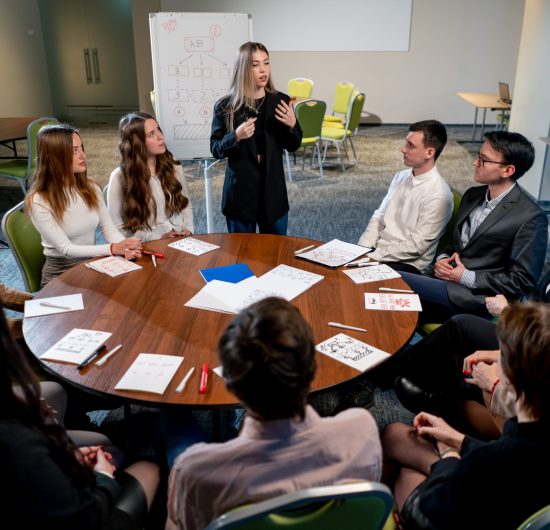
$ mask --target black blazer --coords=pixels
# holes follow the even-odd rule
[[[228,98],[223,98],[215,104],[210,141],[211,154],[217,159],[228,158],[227,162],[222,199],[222,211],[225,216],[245,222],[257,222],[260,200],[265,205],[266,223],[271,224],[288,212],[289,208],[283,163],[283,149],[293,152],[299,148],[302,140],[302,131],[298,123],[292,130],[279,122],[275,117],[275,108],[282,99],[289,104],[290,99],[287,95],[279,92],[270,93],[266,92],[265,107],[266,171],[265,183],[262,187],[262,177],[257,158],[256,144],[253,138],[237,142],[234,131],[242,123],[250,117],[244,109],[236,112],[233,132],[229,132],[227,126],[227,116],[224,110]]]
[[[532,292],[541,274],[545,258],[548,236],[548,220],[546,215],[540,208],[517,184],[479,226],[464,248],[461,241],[461,230],[463,224],[473,209],[484,201],[488,186],[473,187],[467,190],[463,196],[457,215],[451,238],[443,252],[450,256],[456,251],[466,268],[476,272],[476,289],[472,290],[453,282],[447,282],[448,295],[452,303],[467,312],[476,312],[484,309],[484,296],[504,295],[510,300],[517,299]]]

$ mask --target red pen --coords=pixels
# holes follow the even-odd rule
[[[163,253],[147,251],[146,250],[142,250],[142,254],[145,255],[150,256],[154,256],[158,258],[164,258],[165,256]]]
[[[209,367],[207,363],[203,364],[201,376],[199,389],[199,393],[203,393],[202,394],[206,393],[207,390],[208,374]]]

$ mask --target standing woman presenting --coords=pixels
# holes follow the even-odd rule
[[[157,122],[151,115],[141,112],[132,112],[121,119],[119,123],[121,164],[111,173],[108,192],[108,207],[115,224],[126,236],[134,235],[143,241],[191,235],[194,230],[192,208],[181,164],[172,155],[166,148],[163,134]]]
[[[276,91],[270,77],[270,61],[267,49],[261,43],[247,42],[240,47],[236,60],[230,92],[215,104],[210,142],[211,152],[216,159],[227,158],[222,204],[222,212],[226,216],[228,232],[255,233],[257,224],[261,233],[285,235],[287,231],[289,206],[283,166],[283,149],[294,153],[301,145],[302,133],[287,95]]]
[[[115,227],[104,202],[100,188],[93,180],[87,177],[86,158],[81,138],[76,129],[67,124],[57,124],[44,127],[39,131],[37,143],[37,168],[31,189],[25,200],[25,208],[41,236],[46,259],[42,272],[41,287],[58,275],[87,258],[114,255],[120,255],[129,260],[141,256],[141,244],[138,238],[125,238]],[[96,244],[96,230],[99,227],[108,244]]]

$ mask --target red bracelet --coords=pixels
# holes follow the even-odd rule
[[[113,255],[114,255],[113,252],[113,243],[110,243],[110,248],[109,246],[110,250],[110,254]]]
[[[491,395],[492,397],[497,386],[500,382],[500,380],[498,377],[493,384],[490,391]]]

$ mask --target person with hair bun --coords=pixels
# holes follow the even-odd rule
[[[105,204],[99,186],[87,176],[86,157],[81,137],[75,128],[66,124],[56,124],[43,127],[38,134],[37,145],[37,168],[31,188],[25,200],[25,208],[41,237],[46,259],[42,272],[41,287],[58,275],[87,258],[114,255],[120,255],[130,260],[141,256],[141,241],[136,237],[125,238],[114,225]],[[107,244],[96,244],[96,231],[99,226]]]
[[[133,112],[124,116],[119,122],[121,164],[111,173],[108,191],[108,207],[117,228],[128,236],[135,236],[144,241],[191,235],[194,231],[193,212],[185,179],[181,165],[167,149],[161,128],[153,116],[142,112]]]
[[[226,387],[237,397],[247,412],[241,431],[237,437],[224,443],[199,443],[191,446],[176,459],[170,475],[167,529],[178,528],[188,530],[203,529],[214,519],[229,509],[309,487],[345,482],[380,479],[382,455],[377,425],[371,414],[364,409],[351,408],[333,417],[320,417],[306,401],[317,369],[312,330],[298,310],[286,300],[272,297],[255,303],[242,311],[230,324],[220,339],[218,347]]]

